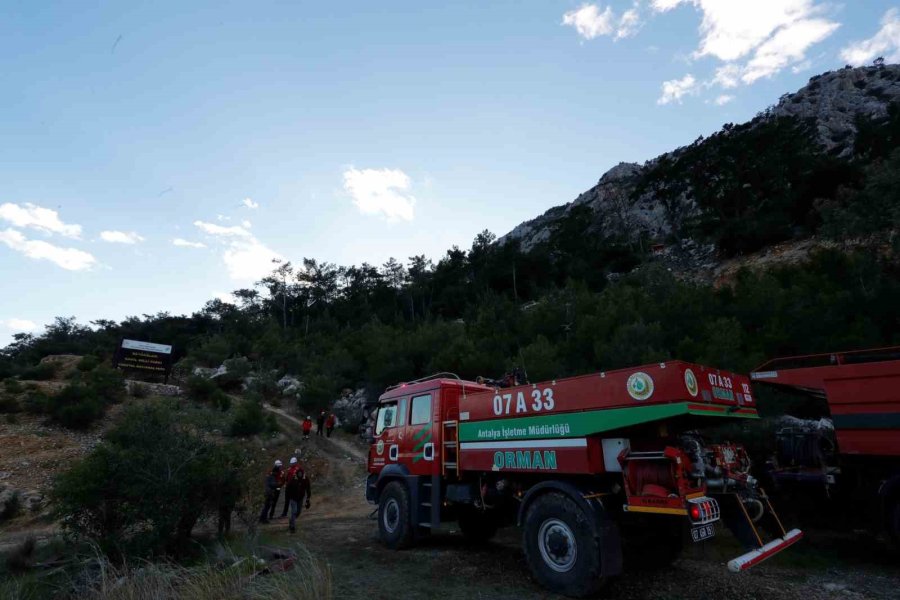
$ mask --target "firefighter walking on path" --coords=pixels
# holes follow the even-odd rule
[[[280,489],[283,482],[282,463],[280,460],[276,460],[273,467],[265,479],[265,499],[264,506],[259,518],[259,522],[264,524],[269,522],[273,515]]]
[[[293,478],[298,469],[302,469],[297,457],[293,456],[289,462],[289,466],[285,472],[284,481],[289,483]],[[286,487],[285,498],[281,515],[281,519],[288,516],[288,512],[290,500]]]
[[[330,413],[327,418],[325,422],[326,432],[326,437],[330,438],[330,434],[331,435],[336,423],[336,417],[334,413]]]
[[[324,428],[326,419],[326,409],[321,409],[319,414],[317,418],[317,430],[316,434],[319,436],[323,435]]]
[[[303,436],[303,440],[308,440],[309,436],[312,429],[312,424],[311,417],[307,416],[305,420],[303,421],[302,426]]]
[[[287,483],[285,494],[290,503],[289,533],[296,533],[296,519],[299,515],[305,498],[305,509],[310,509],[311,489],[310,482],[305,472],[301,467],[294,471],[292,478]]]

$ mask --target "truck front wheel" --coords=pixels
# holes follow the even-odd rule
[[[412,528],[410,520],[410,506],[408,490],[402,482],[394,481],[387,484],[379,496],[378,521],[380,538],[387,547],[393,549],[402,549],[410,546],[412,542]]]
[[[601,576],[600,540],[594,518],[567,496],[561,493],[551,492],[536,498],[529,508],[525,518],[523,544],[528,565],[535,579],[549,590],[571,597],[581,598],[594,595],[606,585],[607,579]]]

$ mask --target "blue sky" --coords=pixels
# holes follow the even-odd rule
[[[37,2],[8,0],[0,6],[0,68],[4,106],[0,114],[0,345],[18,330],[39,329],[57,315],[75,315],[82,321],[164,311],[190,313],[212,297],[253,283],[276,255],[298,262],[304,256],[348,265],[425,254],[436,260],[453,244],[466,248],[485,227],[501,236],[518,223],[577,196],[620,160],[641,162],[719,128],[723,123],[744,121],[818,72],[883,56],[900,59],[900,14],[893,2],[826,2],[819,0],[643,0],[437,3],[421,2]]]

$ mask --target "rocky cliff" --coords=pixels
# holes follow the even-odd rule
[[[595,185],[567,204],[554,207],[543,214],[519,225],[498,240],[518,240],[524,250],[529,250],[550,238],[553,225],[577,207],[586,205],[593,210],[593,234],[603,237],[625,234],[660,241],[666,240],[677,226],[673,221],[676,217],[679,221],[698,216],[700,210],[689,187],[678,201],[678,210],[674,211],[652,192],[637,193],[636,188],[643,174],[662,159],[676,160],[683,149],[677,149],[640,165],[636,163],[620,163],[605,173]],[[806,86],[794,93],[782,95],[777,104],[760,113],[751,125],[782,117],[794,117],[813,120],[818,143],[823,151],[835,156],[846,157],[852,154],[857,131],[857,122],[860,117],[877,118],[887,115],[889,104],[900,99],[900,64],[875,67],[846,68],[812,77]],[[665,251],[675,260],[687,261],[701,267],[715,264],[715,247],[697,240],[683,239]]]

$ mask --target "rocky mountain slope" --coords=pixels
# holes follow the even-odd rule
[[[666,160],[676,161],[685,149],[680,148],[642,164],[620,163],[605,173],[596,184],[569,203],[552,208],[543,214],[519,225],[499,240],[517,239],[526,251],[549,239],[554,225],[578,207],[586,206],[592,209],[593,231],[598,236],[607,237],[625,234],[634,238],[643,237],[658,242],[671,241],[671,235],[685,219],[697,217],[702,213],[689,186],[678,200],[679,205],[675,211],[652,191],[637,190],[642,177],[659,162]],[[796,92],[782,96],[777,104],[760,113],[750,126],[755,126],[782,117],[794,117],[813,120],[818,144],[828,155],[845,158],[852,155],[859,117],[880,118],[887,115],[889,105],[900,98],[900,65],[884,65],[836,70],[812,77],[807,85]],[[714,245],[697,240],[682,238],[672,247],[666,249],[667,254],[676,255],[696,266],[710,267],[718,264]]]

